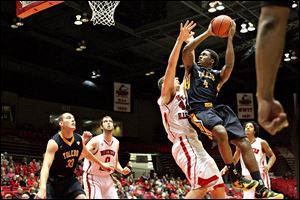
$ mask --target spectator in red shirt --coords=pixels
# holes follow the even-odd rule
[[[34,173],[30,173],[30,175],[27,181],[27,186],[28,186],[32,187],[34,182],[36,181],[35,174]]]
[[[10,181],[10,185],[13,187],[11,188],[18,187],[20,186],[18,181],[17,180],[17,176],[19,175],[14,175]]]
[[[29,165],[31,170],[31,172],[35,173],[37,171],[36,160],[37,159],[33,159],[30,163]]]

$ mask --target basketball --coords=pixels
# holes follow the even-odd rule
[[[218,36],[223,38],[228,37],[228,33],[231,25],[232,20],[229,16],[225,15],[219,15],[211,20],[211,22],[212,32]]]

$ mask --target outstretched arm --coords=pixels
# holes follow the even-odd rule
[[[222,85],[228,80],[230,76],[234,66],[235,57],[233,45],[233,37],[235,33],[236,29],[236,25],[234,21],[232,19],[231,27],[229,31],[227,42],[227,45],[225,59],[225,64],[222,69],[221,72],[221,81]]]
[[[258,121],[261,126],[272,135],[274,135],[283,128],[288,126],[287,116],[280,102],[274,99],[274,88],[278,70],[282,57],[285,40],[286,29],[289,13],[289,7],[273,6],[262,7],[256,41],[256,54],[255,52],[256,64],[257,90],[256,94],[258,106]]]
[[[211,24],[210,24],[207,30],[200,35],[195,38],[188,43],[184,48],[183,50],[182,57],[183,63],[185,67],[187,70],[188,71],[195,62],[195,58],[194,51],[197,47],[198,46],[207,38],[214,35],[211,30]]]
[[[90,152],[84,144],[83,142],[83,148],[82,153],[83,157],[84,157],[96,163],[105,171],[109,171],[114,170],[114,166],[109,165],[109,163],[106,163],[102,162]]]
[[[48,142],[46,150],[44,157],[43,164],[41,171],[40,178],[40,186],[39,191],[36,196],[36,198],[45,199],[46,199],[46,185],[49,175],[50,168],[53,162],[55,156],[55,152],[58,150],[58,146],[56,142],[52,139],[51,138]]]
[[[184,41],[191,37],[191,31],[196,25],[193,21],[189,22],[188,19],[184,25],[184,27],[182,23],[180,25],[180,33],[178,37],[171,53],[169,57],[168,64],[164,77],[164,80],[161,92],[162,104],[168,104],[176,93],[174,85],[174,81],[176,73],[176,68],[178,61],[180,50]]]

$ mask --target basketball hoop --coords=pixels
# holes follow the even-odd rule
[[[93,21],[93,25],[99,24],[106,25],[110,26],[115,25],[114,18],[114,13],[116,8],[120,2],[121,1],[88,1],[91,8],[93,12],[92,15],[91,21]]]

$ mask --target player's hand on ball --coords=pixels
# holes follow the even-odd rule
[[[235,24],[234,20],[232,20],[230,29],[229,30],[228,37],[233,37],[236,31],[236,22]]]

